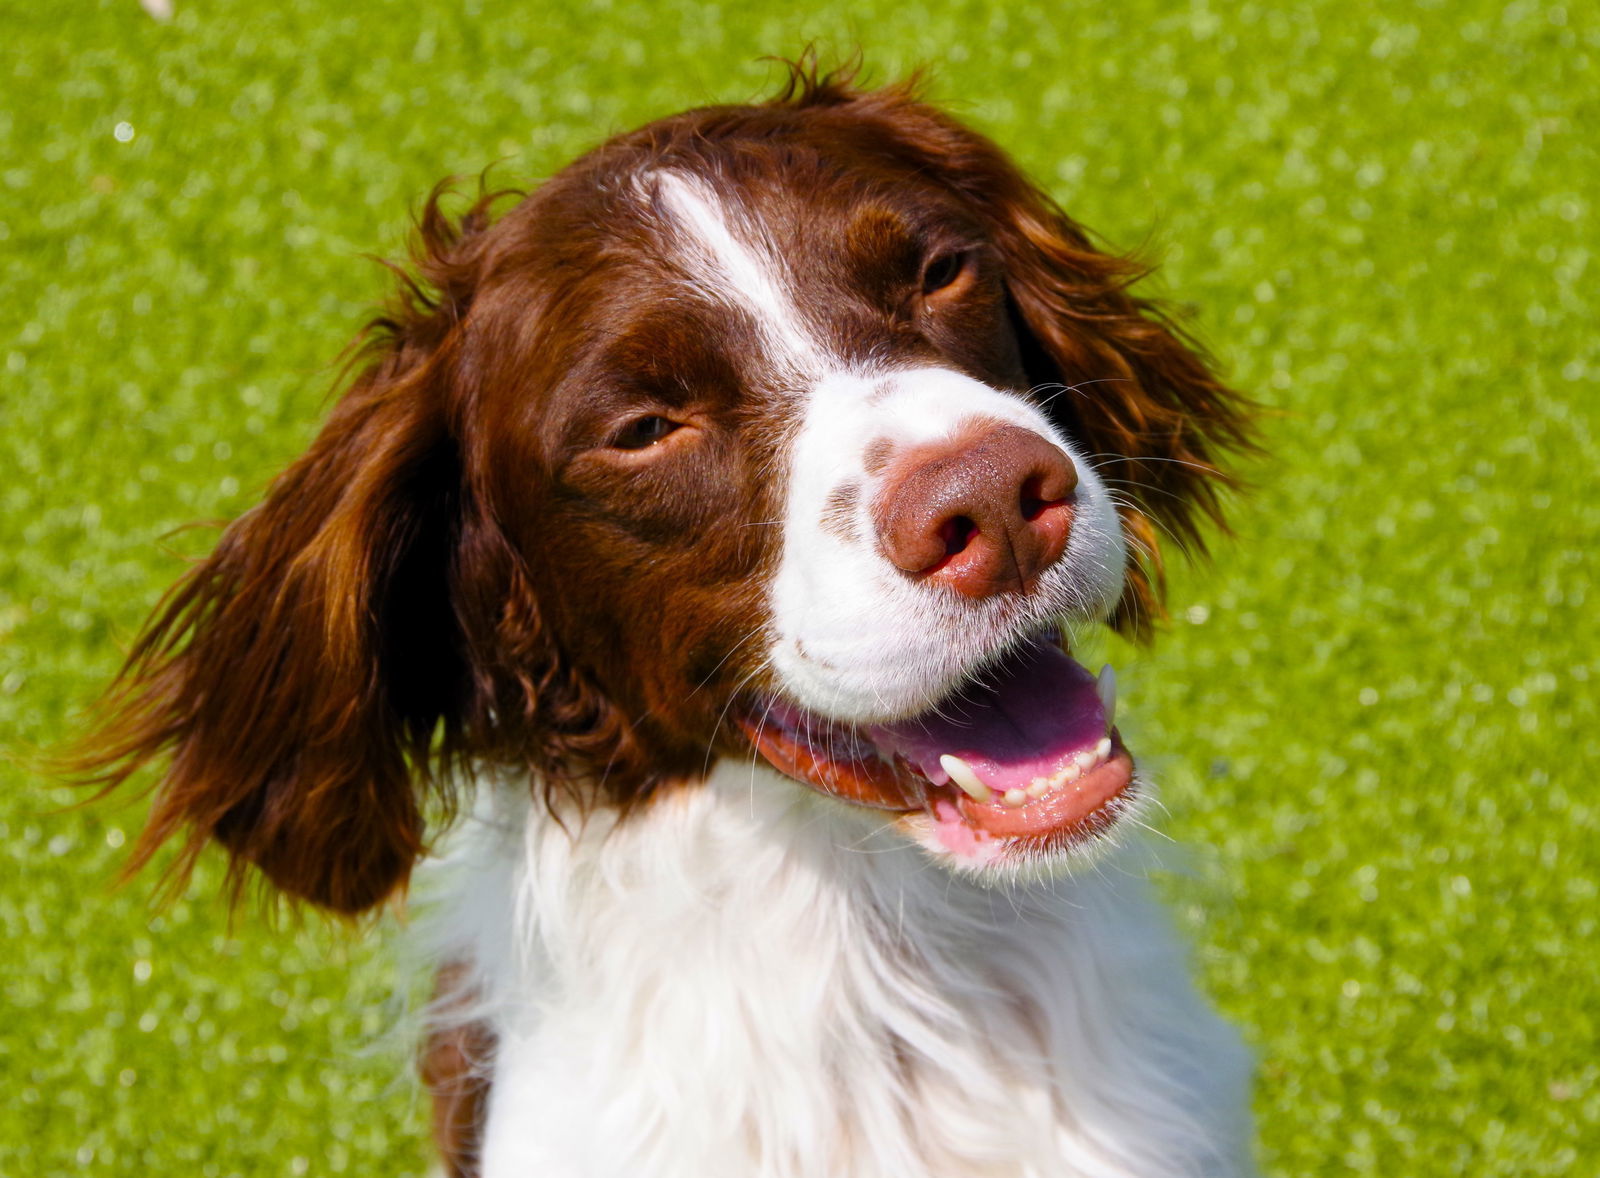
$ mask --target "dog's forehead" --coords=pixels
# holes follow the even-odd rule
[[[960,198],[937,177],[861,144],[744,137],[633,150],[625,141],[558,174],[519,210],[528,298],[508,301],[507,311],[525,322],[526,353],[549,373],[547,411],[582,419],[641,390],[649,396],[720,401],[719,387],[746,399],[800,393],[833,372],[879,370],[930,360],[926,343],[902,328],[900,315],[930,251],[970,243],[982,233]]]
[[[657,242],[681,278],[695,293],[709,302],[742,313],[754,327],[770,360],[794,376],[813,375],[832,366],[812,312],[801,297],[792,253],[782,245],[774,209],[753,200],[730,200],[712,184],[691,172],[671,168],[651,170],[637,177],[657,222]]]
[[[878,173],[854,174],[838,160],[826,165],[813,157],[779,155],[767,170],[691,166],[693,162],[672,161],[639,170],[632,176],[633,216],[651,257],[642,266],[637,294],[662,294],[669,302],[713,308],[741,325],[735,335],[747,336],[767,367],[786,382],[811,380],[893,349],[892,339],[880,338],[892,312],[916,278],[929,242],[972,236],[955,205],[931,183],[897,190]]]

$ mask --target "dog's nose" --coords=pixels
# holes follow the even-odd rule
[[[1013,425],[1000,424],[909,450],[890,460],[873,512],[881,547],[892,563],[909,575],[946,585],[974,599],[1027,591],[1066,548],[1071,526],[1077,471],[1069,456],[1035,431]]]

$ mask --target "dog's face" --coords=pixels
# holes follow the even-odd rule
[[[523,472],[498,494],[534,577],[554,630],[615,701],[651,723],[691,768],[748,742],[787,773],[850,801],[915,816],[907,825],[938,854],[976,865],[1057,848],[1100,824],[1085,821],[1130,783],[1127,755],[1106,756],[1111,721],[1092,683],[1037,641],[1060,621],[1107,617],[1122,593],[1126,549],[1115,509],[1091,462],[1047,415],[1058,385],[1036,389],[1025,368],[1000,245],[947,179],[897,155],[882,128],[819,126],[787,119],[780,151],[760,150],[749,128],[618,166],[605,156],[563,178],[522,209],[540,264],[511,271],[513,319],[536,307],[570,308],[571,318],[535,312],[525,356],[502,349],[505,331],[486,323],[483,370],[503,361],[534,379],[489,378],[507,413],[488,472]],[[1011,692],[1048,695],[1056,716],[1020,748],[996,688],[1013,679]],[[960,756],[979,783],[961,792],[942,759]],[[535,422],[520,419],[526,387],[542,389]],[[577,260],[552,266],[548,260],[578,241]],[[614,260],[599,273],[577,261],[598,255]],[[980,676],[991,690],[961,692]]]
[[[347,911],[374,903],[402,880],[422,841],[414,786],[437,760],[515,762],[583,804],[641,805],[664,784],[696,781],[716,757],[760,755],[797,780],[849,803],[886,812],[935,855],[974,870],[1056,856],[1107,825],[1132,777],[1112,724],[1112,692],[1060,649],[1059,624],[1108,618],[1139,632],[1157,607],[1155,527],[1192,537],[1196,513],[1215,510],[1213,449],[1243,439],[1238,404],[1155,312],[1122,292],[1130,268],[1099,253],[986,141],[896,91],[862,94],[823,81],[770,106],[693,111],[615,140],[570,167],[491,225],[484,202],[455,227],[431,203],[423,221],[422,279],[383,322],[376,355],[314,445],[182,588],[139,651],[105,758],[138,764],[167,744],[178,750],[150,837],[191,823],[292,891]],[[227,692],[248,677],[253,704]]]

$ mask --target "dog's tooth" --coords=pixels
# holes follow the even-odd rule
[[[1112,744],[1110,736],[1101,738],[1095,749],[1095,754],[1097,761],[1102,762],[1108,758],[1111,752]]]
[[[1026,793],[1030,798],[1038,798],[1049,792],[1054,786],[1054,780],[1041,777],[1034,779],[1027,788]]]
[[[1084,750],[1075,754],[1073,759],[1072,768],[1076,771],[1073,775],[1073,779],[1092,768],[1096,763],[1095,753],[1091,750]]]
[[[1007,789],[1003,796],[1003,801],[1006,806],[1014,808],[1022,806],[1028,799],[1028,795],[1025,790],[1018,788]]]
[[[957,756],[946,754],[940,756],[939,762],[954,784],[975,801],[986,802],[991,801],[991,791],[979,778],[971,766]]]
[[[1117,694],[1115,672],[1109,663],[1102,667],[1097,678],[1096,689],[1103,707],[1106,732],[1110,731],[1115,721],[1116,699]]]

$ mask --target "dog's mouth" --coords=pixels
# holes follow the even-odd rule
[[[1100,833],[1112,824],[1133,782],[1133,763],[1115,728],[1115,682],[1109,666],[1095,677],[1049,638],[1031,640],[971,677],[963,686],[926,713],[891,723],[854,725],[826,718],[772,696],[752,703],[741,715],[741,724],[756,750],[780,771],[834,797],[864,806],[924,818],[922,833],[957,860],[971,865],[1068,849]]]

